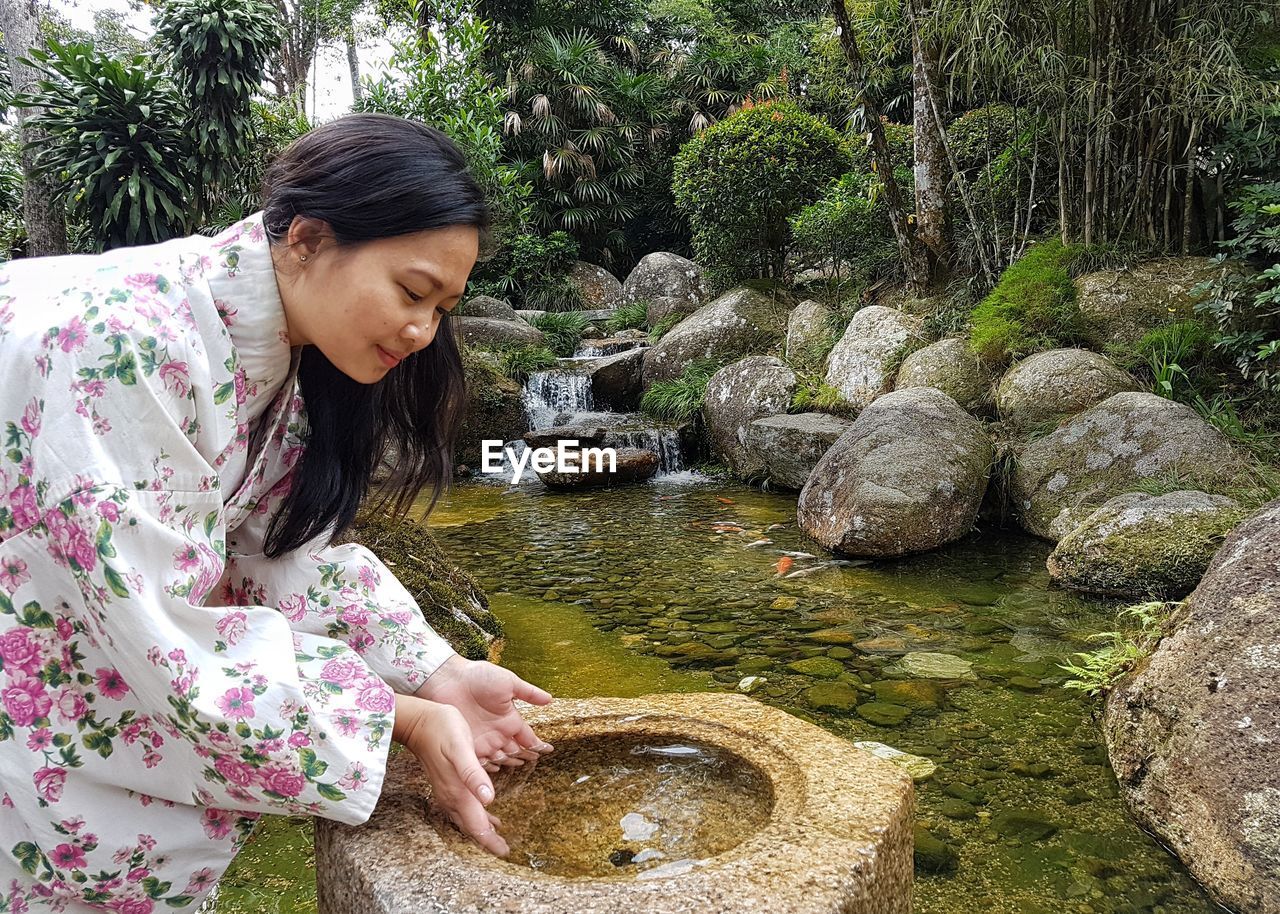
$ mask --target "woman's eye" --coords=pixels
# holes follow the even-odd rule
[[[422,300],[422,296],[418,295],[411,290],[406,287],[401,286],[411,301],[415,303]]]

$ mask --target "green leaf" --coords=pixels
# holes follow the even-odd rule
[[[112,592],[117,596],[123,598],[129,597],[130,593],[122,576],[111,566],[103,563],[103,573],[105,581]]]
[[[327,784],[316,784],[317,790],[322,797],[333,802],[339,802],[343,801],[348,797],[345,793],[333,785]]]

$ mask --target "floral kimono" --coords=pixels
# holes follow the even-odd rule
[[[370,552],[353,544],[327,548],[321,540],[273,561],[261,553],[268,522],[283,499],[302,448],[304,414],[268,244],[259,214],[212,239],[195,237],[99,255],[16,261],[0,271],[0,912],[105,910],[133,914],[199,907],[262,813],[307,813],[355,825],[367,819],[379,795],[390,740],[395,692],[414,692],[453,652],[425,623],[411,595]]]

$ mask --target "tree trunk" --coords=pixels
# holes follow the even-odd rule
[[[1202,125],[1200,120],[1196,118],[1192,120],[1186,155],[1186,173],[1183,206],[1183,216],[1180,251],[1183,256],[1189,255],[1192,238],[1195,192],[1197,176],[1198,143]]]
[[[949,271],[950,253],[948,248],[946,192],[950,169],[930,97],[931,86],[937,84],[938,62],[938,47],[920,34],[920,22],[929,16],[928,0],[913,0],[915,8],[911,16],[913,63],[913,130],[916,219],[916,237],[925,249],[932,283],[936,285],[945,282]]]
[[[24,175],[23,198],[24,222],[28,238],[27,251],[28,256],[47,256],[68,253],[64,205],[59,198],[56,180],[51,176],[34,176],[33,164],[37,153],[25,147],[20,155]],[[37,0],[0,0],[0,28],[3,32],[8,59],[11,85],[14,94],[29,92],[35,88],[36,74],[32,69],[18,62],[18,58],[27,56],[31,48],[44,46],[38,35],[41,7]],[[16,108],[20,140],[25,144],[46,142],[45,133],[29,125],[26,109]]]
[[[360,68],[356,41],[353,27],[348,23],[345,38],[347,57],[351,78],[353,103],[359,104],[362,99],[362,89],[360,79]]]

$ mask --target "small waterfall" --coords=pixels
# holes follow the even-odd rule
[[[675,429],[652,428],[631,430],[615,429],[609,435],[609,443],[617,447],[627,447],[648,450],[657,454],[659,458],[658,475],[664,475],[681,472],[685,469],[683,461],[679,434]]]
[[[636,340],[615,340],[608,340],[606,345],[602,346],[585,343],[579,346],[574,355],[574,359],[589,359],[615,355],[622,352],[649,346],[647,340],[640,339]]]
[[[532,373],[525,383],[523,399],[531,430],[538,430],[554,426],[560,414],[590,411],[593,405],[590,377],[560,368]]]

